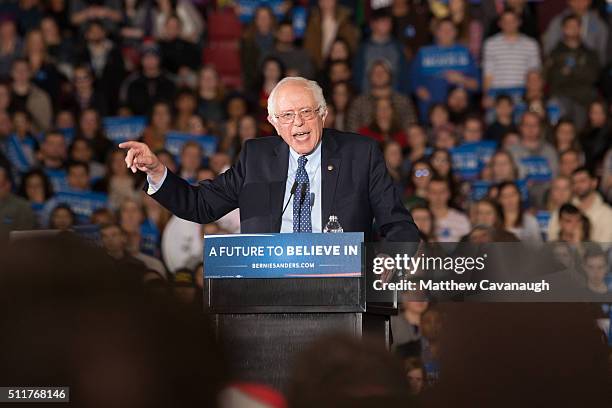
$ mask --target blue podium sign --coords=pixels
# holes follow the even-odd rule
[[[362,277],[362,253],[363,233],[331,233],[327,234],[311,233],[290,234],[271,233],[262,234],[211,235],[204,238],[204,263],[205,278],[315,278],[338,277]]]

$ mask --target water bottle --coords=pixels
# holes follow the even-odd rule
[[[330,215],[329,220],[325,226],[323,230],[324,233],[340,233],[344,232],[342,227],[338,221],[337,216],[333,215]]]

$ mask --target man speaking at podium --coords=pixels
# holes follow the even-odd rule
[[[192,186],[166,168],[145,144],[131,141],[120,144],[120,148],[127,148],[126,164],[134,172],[139,170],[147,173],[147,193],[180,218],[203,224],[215,221],[234,209],[240,208],[241,233],[290,232],[321,232],[333,215],[345,232],[363,232],[366,241],[372,240],[372,227],[374,218],[383,238],[388,241],[405,242],[419,242],[419,232],[410,214],[404,207],[394,189],[381,152],[375,141],[359,135],[322,128],[328,111],[322,90],[316,82],[298,77],[288,77],[279,82],[268,98],[268,119],[280,136],[256,138],[246,142],[236,164],[213,180],[201,181],[198,186]]]

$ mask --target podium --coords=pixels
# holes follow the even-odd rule
[[[232,375],[236,380],[261,382],[284,390],[296,354],[321,335],[332,332],[345,332],[357,337],[369,336],[389,345],[389,315],[392,310],[387,308],[375,308],[367,303],[365,279],[362,274],[363,258],[361,251],[362,234],[357,233],[341,234],[264,234],[257,236],[221,236],[207,237],[205,241],[205,270],[204,303],[212,317],[219,342],[227,351]],[[290,246],[310,249],[312,253],[292,256],[286,253]],[[264,268],[279,265],[307,265],[308,269],[298,268]],[[346,247],[360,246],[357,254],[346,255]],[[221,255],[219,249],[225,245],[233,250],[232,254]],[[284,248],[283,254],[266,249],[271,246]],[[331,245],[339,250],[339,255],[329,255]],[[263,254],[251,256],[256,248],[264,248]],[[237,248],[248,252],[236,253]],[[318,256],[315,249],[322,249]]]

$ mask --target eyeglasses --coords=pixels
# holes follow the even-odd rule
[[[426,177],[430,175],[430,173],[428,169],[417,169],[414,174],[416,178],[425,177]]]
[[[307,108],[301,109],[298,113],[301,119],[305,121],[313,119],[319,111],[321,107],[320,106],[316,108]],[[289,112],[285,112],[275,116],[281,123],[286,124],[292,124],[294,121],[296,116],[296,112],[290,111]]]

